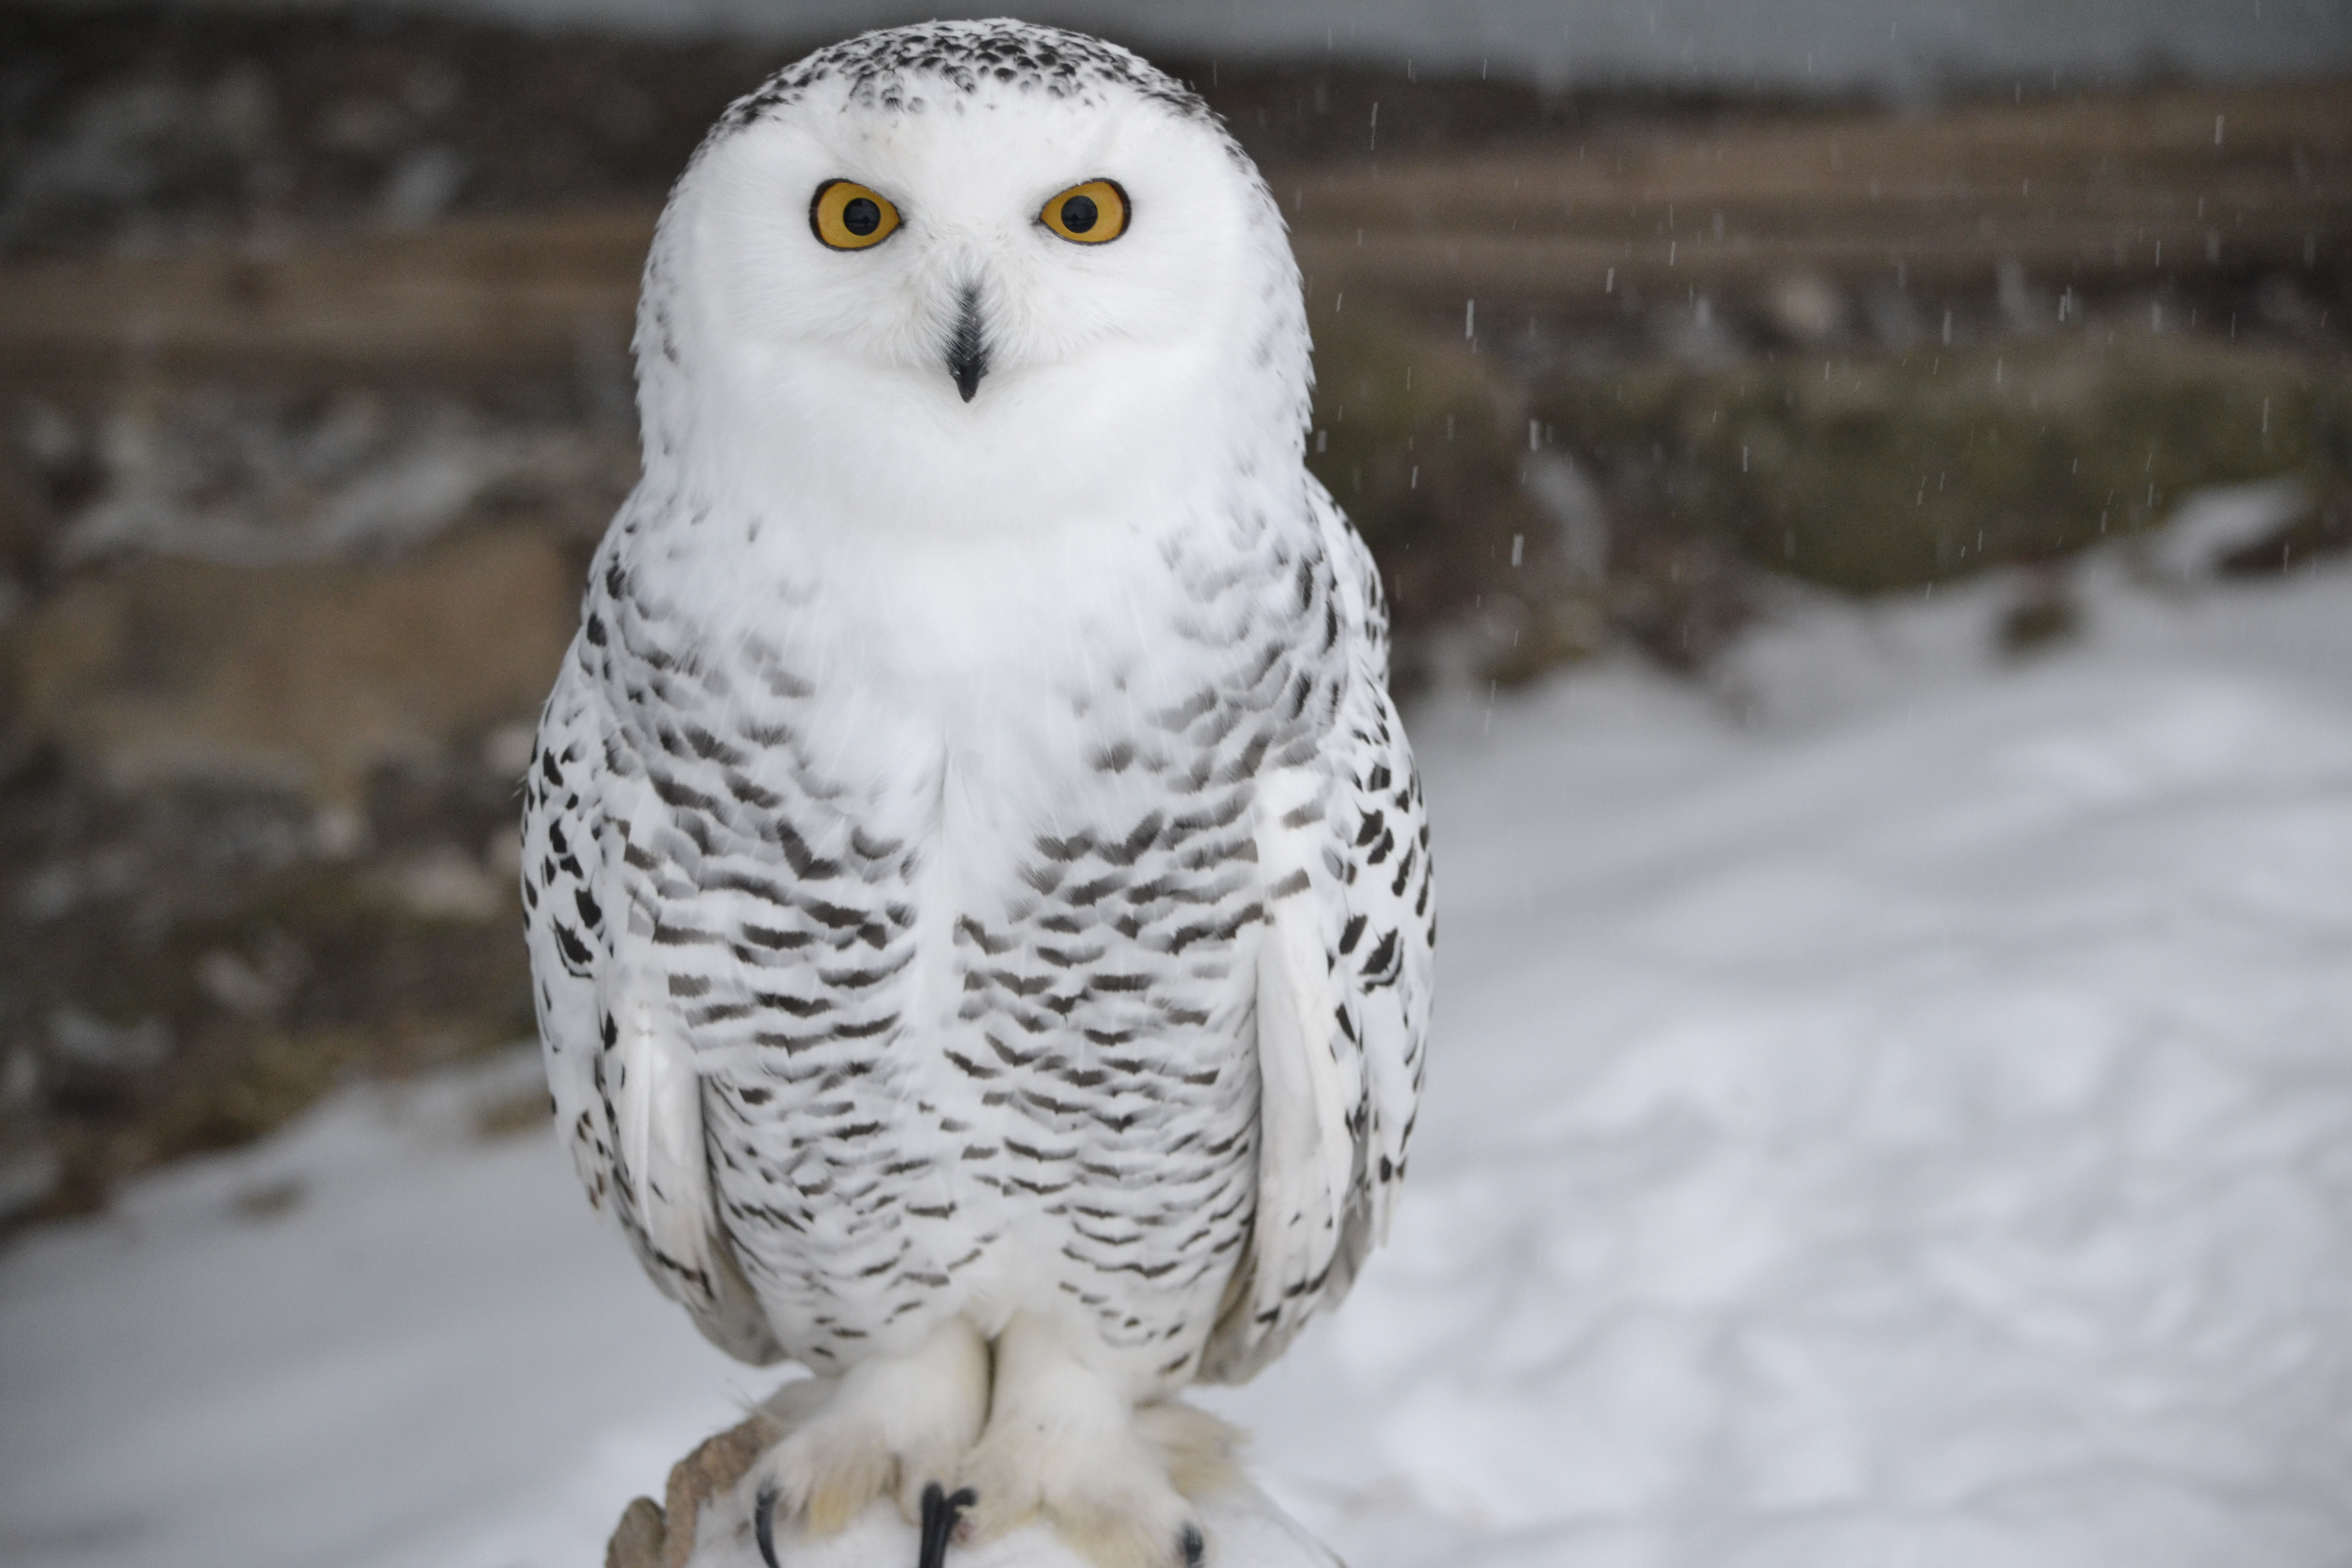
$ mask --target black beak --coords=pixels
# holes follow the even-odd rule
[[[988,367],[986,347],[983,340],[977,286],[967,286],[961,293],[959,314],[949,343],[948,366],[963,401],[971,402]]]

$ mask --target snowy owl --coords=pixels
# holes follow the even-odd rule
[[[1310,376],[1302,290],[1279,211],[1251,163],[1196,96],[1125,50],[1070,33],[1000,20],[880,30],[813,54],[730,108],[677,182],[649,253],[635,336],[645,471],[596,555],[578,634],[543,713],[525,797],[525,898],[541,1029],[560,1127],[593,1200],[617,1215],[645,1268],[718,1345],[753,1363],[792,1358],[820,1375],[821,1407],[763,1462],[775,1510],[824,1531],[886,1495],[926,1524],[925,1559],[1040,1515],[1106,1568],[1174,1568],[1213,1552],[1185,1497],[1183,1385],[1248,1377],[1345,1291],[1388,1219],[1413,1125],[1432,982],[1433,917],[1424,804],[1386,682],[1386,609],[1368,551],[1302,460]]]

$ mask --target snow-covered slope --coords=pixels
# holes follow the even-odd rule
[[[1706,694],[1621,666],[1573,676],[1524,699],[1442,704],[1418,724],[1440,840],[1443,991],[1427,1105],[1398,1230],[1344,1310],[1255,1384],[1209,1402],[1256,1429],[1260,1475],[1358,1568],[1433,1565],[2312,1565],[2352,1559],[2352,570],[2193,592],[2133,586],[2108,563],[2091,571],[2084,640],[2013,666],[1986,653],[2001,584],[1907,606],[1795,605]],[[549,1137],[477,1141],[467,1109],[494,1081],[352,1092],[274,1145],[152,1179],[107,1217],[33,1236],[0,1258],[0,1560],[23,1564],[555,1568],[593,1563],[622,1503],[766,1383],[709,1352],[590,1216]]]

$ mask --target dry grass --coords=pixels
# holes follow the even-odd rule
[[[278,237],[167,257],[38,261],[0,269],[0,383],[111,383],[148,376],[261,374],[346,380],[402,374],[464,383],[503,379],[566,365],[581,356],[624,353],[654,211],[633,206],[513,217],[462,217],[425,227],[311,242]]]
[[[1717,289],[1806,270],[1849,281],[1901,278],[1916,289],[1985,289],[2001,262],[2105,286],[2149,286],[2185,269],[2340,268],[2352,224],[2352,82],[2246,89],[2189,89],[1971,107],[1915,118],[1854,111],[1612,131],[1460,153],[1270,169],[1318,301],[1351,289],[1360,297],[1450,305],[1470,296],[1531,305],[1594,308],[1607,287]],[[519,217],[478,217],[313,244],[282,237],[158,258],[51,261],[0,268],[0,384],[189,372],[318,371],[484,378],[559,366],[625,343],[653,210],[635,205]]]
[[[1605,134],[1588,142],[1273,174],[1318,294],[1347,289],[1459,303],[1466,296],[1553,303],[1595,302],[1614,270],[1619,285],[1712,289],[1809,269],[1851,283],[1883,279],[1927,289],[1984,289],[2003,261],[2047,275],[2143,286],[2193,267],[2303,268],[2310,259],[2337,268],[2352,225],[2352,83],[2330,82],[2247,90],[2187,90],[1981,107],[1916,118],[1853,113]]]

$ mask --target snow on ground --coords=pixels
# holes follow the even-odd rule
[[[1871,608],[1795,603],[1706,693],[1622,666],[1573,675],[1527,697],[1441,703],[1418,722],[1442,858],[1441,1020],[1412,1182],[1393,1236],[1344,1310],[1253,1386],[1207,1399],[1255,1429],[1260,1475],[1357,1567],[2242,1564],[2289,1568],[2352,1562],[2352,568],[2234,588],[2138,584],[2112,559],[2087,571],[2084,638],[2024,662],[1989,652],[2006,584]],[[628,1497],[772,1381],[709,1352],[588,1212],[550,1137],[475,1138],[468,1109],[530,1066],[349,1095],[273,1144],[152,1178],[108,1215],[21,1240],[0,1261],[0,1560],[21,1564],[585,1568]]]
[[[197,1568],[592,1566],[628,1497],[650,1489],[695,1441],[740,1417],[733,1391],[771,1384],[709,1349],[603,1234],[551,1135],[477,1138],[473,1107],[520,1089],[537,1063],[522,1054],[498,1072],[347,1093],[269,1145],[144,1180],[106,1216],[39,1233],[0,1258],[0,1563]]]

